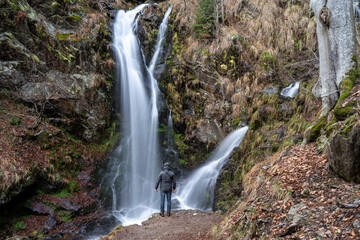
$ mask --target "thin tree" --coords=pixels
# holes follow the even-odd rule
[[[314,94],[322,99],[322,116],[326,115],[335,105],[339,98],[341,91],[341,83],[348,71],[354,67],[354,63],[353,58],[356,53],[356,42],[355,21],[353,5],[353,0],[311,0],[310,4],[311,8],[315,14],[317,26],[317,34],[319,50],[320,71],[319,75],[319,79],[313,90]]]

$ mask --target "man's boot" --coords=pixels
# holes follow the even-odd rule
[[[170,216],[171,216],[171,213],[168,211],[167,215]]]
[[[160,216],[163,217],[164,217],[164,213],[160,213]]]

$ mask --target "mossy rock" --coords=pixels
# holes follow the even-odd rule
[[[354,120],[349,120],[349,126],[345,127],[343,131],[339,132],[333,137],[331,139],[329,143],[329,155],[328,153],[329,164],[332,170],[348,181],[352,181],[360,184],[360,124],[356,118],[353,124],[350,123]]]
[[[341,120],[345,120],[348,117],[356,113],[356,103],[355,101],[351,101],[344,104],[345,105],[335,107],[334,112],[335,115],[337,119]]]
[[[320,135],[326,123],[326,116],[323,116],[318,119],[318,120],[305,130],[304,134],[304,138],[303,145],[309,142],[312,142],[317,140],[317,139]]]
[[[344,79],[341,83],[341,87],[342,91],[337,103],[334,108],[334,113],[337,119],[341,120],[345,120],[348,116],[350,116],[355,113],[354,105],[355,107],[355,102],[351,101],[352,102],[343,103],[345,99],[349,97],[352,87],[353,89],[354,83],[359,76],[360,72],[359,74],[360,69],[356,68],[357,69],[350,70],[348,74],[348,77]]]
[[[250,128],[251,130],[255,130],[259,128],[261,124],[260,110],[259,112],[259,110],[255,112],[252,116],[250,122]]]

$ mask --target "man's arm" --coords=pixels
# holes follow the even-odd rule
[[[155,188],[155,191],[157,191],[159,185],[161,180],[161,172],[157,180]]]
[[[173,176],[173,192],[175,192],[176,186],[176,182],[175,173]]]

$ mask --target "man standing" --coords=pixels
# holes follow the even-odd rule
[[[160,183],[160,187],[161,200],[160,211],[160,216],[164,217],[164,213],[165,195],[167,199],[167,215],[170,216],[171,206],[171,195],[172,191],[175,192],[176,186],[176,181],[174,173],[170,170],[170,164],[165,162],[164,167],[164,171],[161,172],[156,183],[155,190],[156,193]]]

